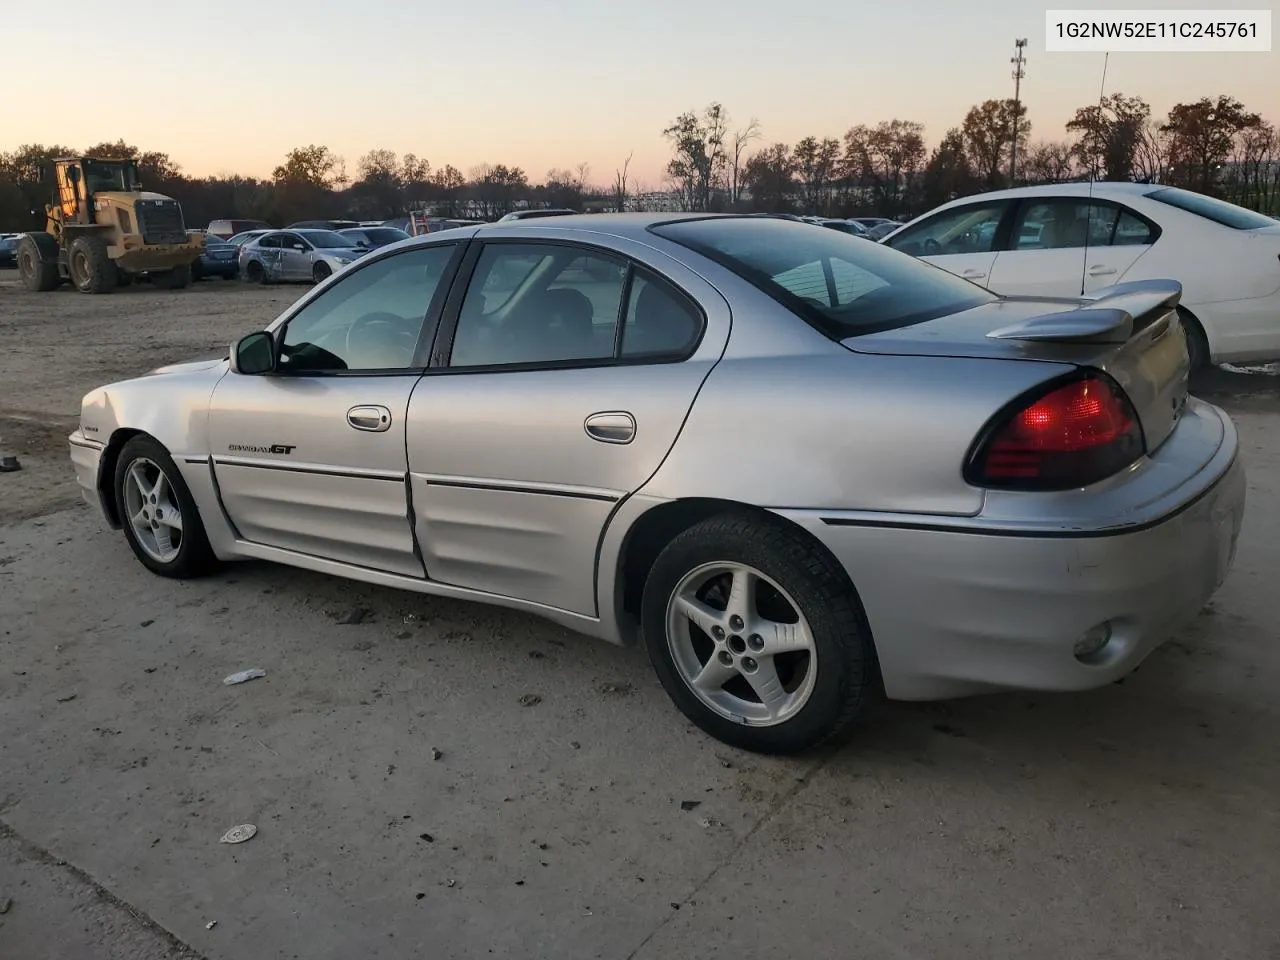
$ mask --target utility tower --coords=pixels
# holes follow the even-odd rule
[[[1024,53],[1028,40],[1023,38],[1015,40],[1015,56],[1010,61],[1014,66],[1012,76],[1015,81],[1015,87],[1010,176],[1010,186],[1016,186],[1016,169],[1020,107],[1020,82],[1025,77],[1024,67],[1026,60]]]

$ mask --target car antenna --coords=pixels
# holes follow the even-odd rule
[[[1086,231],[1081,271],[1081,296],[1084,296],[1087,274],[1088,253],[1091,230],[1092,204],[1094,185],[1096,174],[1096,163],[1090,174],[1086,212]],[[1104,60],[1098,105],[1098,115],[1096,121],[1100,127],[1102,119],[1103,104],[1105,97],[1105,87],[1107,71],[1109,60],[1109,50],[1104,54]]]

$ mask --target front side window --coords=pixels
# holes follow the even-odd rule
[[[496,243],[486,245],[478,260],[458,318],[450,366],[465,367],[583,363],[591,365],[622,359],[634,362],[676,360],[688,355],[701,335],[702,319],[696,307],[656,275],[605,252],[558,244]]]
[[[365,370],[412,370],[415,354],[434,295],[447,271],[455,248],[451,243],[406,251],[351,271],[300,310],[287,324],[281,339],[279,370],[290,374]]]
[[[941,212],[907,228],[886,242],[888,246],[912,256],[934,256],[992,252],[995,248],[997,228],[1008,206],[1004,201],[970,204]]]
[[[658,224],[649,230],[709,258],[740,276],[832,338],[842,340],[852,336],[911,325],[998,300],[995,295],[952,274],[883,246],[835,231],[813,229],[810,225],[777,219],[746,217],[709,217]]]

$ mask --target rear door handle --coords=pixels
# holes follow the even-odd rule
[[[594,414],[587,417],[584,423],[584,428],[588,436],[600,442],[619,444],[629,444],[635,437],[637,428],[635,419],[630,413],[623,411],[608,411]]]
[[[1089,274],[1092,276],[1104,276],[1116,274],[1116,269],[1107,267],[1104,265],[1098,264],[1090,267]]]
[[[364,405],[351,408],[347,413],[347,423],[355,429],[370,432],[383,432],[389,429],[392,421],[391,414],[388,408],[378,405]]]
[[[986,274],[985,272],[972,269],[964,271],[961,276],[964,278],[973,279],[978,279],[985,278]]]

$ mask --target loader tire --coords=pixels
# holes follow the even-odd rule
[[[56,261],[48,260],[42,257],[35,240],[28,236],[23,236],[19,241],[17,251],[17,261],[20,277],[25,287],[32,292],[47,292],[56,288],[59,283],[58,267]]]
[[[153,275],[153,282],[156,286],[166,289],[181,289],[187,287],[192,281],[192,269],[190,265],[181,265],[170,270]]]
[[[68,253],[68,268],[73,284],[80,293],[101,294],[113,292],[117,286],[117,267],[108,254],[107,244],[103,238],[91,234],[77,237],[71,243]]]

